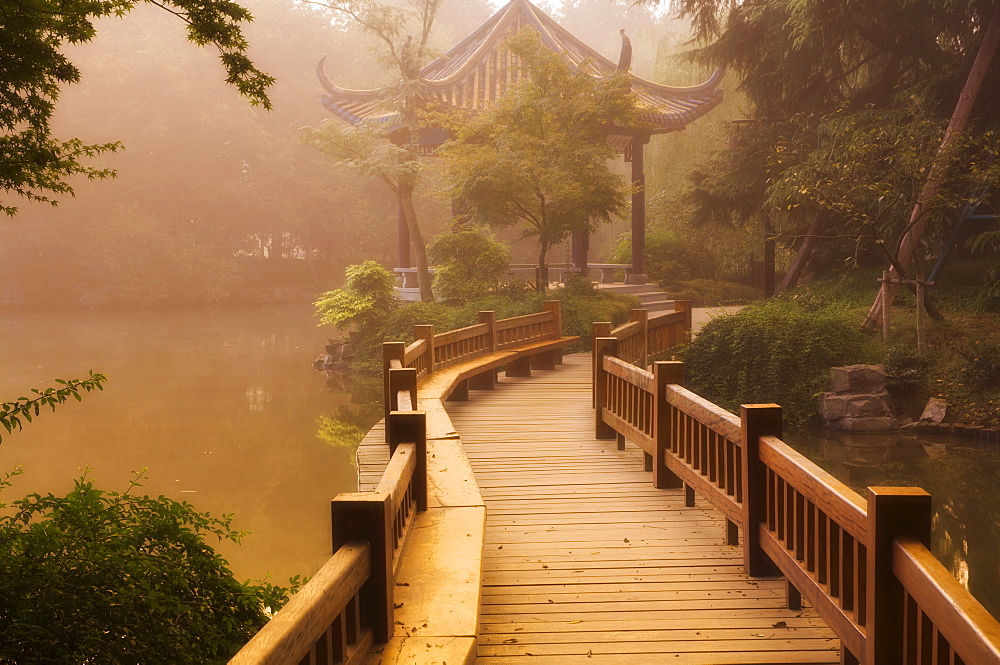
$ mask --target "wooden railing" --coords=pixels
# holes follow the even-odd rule
[[[464,328],[436,334],[432,325],[414,325],[415,341],[407,346],[401,342],[385,343],[384,348],[384,378],[388,382],[389,370],[394,367],[415,369],[417,379],[443,368],[497,351],[514,347],[536,341],[560,337],[562,328],[560,302],[555,300],[543,302],[544,312],[497,320],[495,311],[479,311],[479,323]]]
[[[643,449],[656,487],[685,487],[685,503],[692,506],[697,493],[726,515],[726,540],[736,546],[742,531],[744,567],[751,576],[785,575],[788,605],[797,610],[804,595],[839,638],[843,663],[929,665],[1000,664],[1000,624],[936,561],[930,551],[931,498],[923,489],[870,487],[865,499],[782,442],[781,407],[773,404],[742,406],[740,418],[683,388],[683,365],[678,362],[655,362],[652,373],[618,358],[621,338],[605,337],[596,340],[594,383],[597,438],[627,438]]]
[[[426,414],[416,410],[416,371],[412,368],[395,367],[387,380],[391,395],[392,409],[385,420],[391,458],[374,493],[341,493],[331,503],[333,555],[319,571],[229,663],[233,665],[330,665],[361,662],[374,644],[388,641],[393,632],[395,578],[416,512],[427,510]]]
[[[395,578],[399,570],[407,538],[417,512],[427,510],[427,414],[418,408],[418,381],[429,374],[465,360],[480,357],[503,348],[513,348],[546,339],[562,339],[559,301],[548,301],[543,312],[498,321],[494,312],[481,312],[476,325],[436,335],[430,325],[414,326],[414,343],[388,342],[383,345],[384,370],[385,432],[391,458],[374,493],[341,493],[332,502],[333,557],[230,662],[235,665],[329,665],[361,662],[374,644],[387,642],[393,633]],[[530,362],[537,356],[560,351],[534,348],[539,351],[508,363]],[[508,374],[518,374],[518,368],[508,364]],[[486,378],[495,380],[494,370]]]
[[[650,360],[655,359],[687,343],[690,337],[692,313],[691,301],[675,301],[675,311],[650,317],[646,309],[631,309],[629,321],[613,329],[611,322],[597,322],[593,324],[593,340],[603,337],[612,337],[618,340],[617,357],[639,367],[647,367]]]

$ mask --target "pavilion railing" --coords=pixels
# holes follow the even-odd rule
[[[619,358],[620,338],[597,338],[594,378],[596,437],[629,439],[644,451],[656,488],[685,487],[685,504],[692,507],[697,493],[726,515],[726,542],[736,545],[742,532],[745,570],[752,576],[785,575],[788,607],[798,609],[804,596],[839,637],[843,663],[936,665],[1000,663],[1000,624],[937,562],[928,548],[931,519],[930,497],[923,489],[869,487],[865,499],[782,442],[781,407],[773,404],[742,406],[739,418],[684,388],[682,362],[655,362],[651,372]]]

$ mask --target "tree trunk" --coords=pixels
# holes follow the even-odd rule
[[[818,235],[822,231],[823,221],[821,214],[817,213],[812,220],[795,258],[790,268],[777,288],[774,295],[778,295],[788,289],[794,288],[810,258],[813,250],[818,240]]]
[[[430,301],[434,300],[425,246],[419,226],[413,201],[414,181],[408,177],[400,177],[399,186],[399,196],[410,237],[411,246],[416,265],[417,279],[422,301]]]
[[[985,33],[978,53],[961,92],[949,124],[939,147],[938,154],[932,166],[909,219],[909,227],[902,239],[896,261],[905,271],[910,271],[927,222],[926,210],[935,194],[950,164],[945,154],[952,141],[964,130],[986,74],[990,66],[1000,40],[1000,7],[997,8]],[[866,329],[874,328],[881,314],[881,298],[877,296],[862,327]],[[889,300],[890,305],[896,291],[897,285],[890,285]],[[904,277],[894,269],[891,277]]]
[[[546,260],[548,245],[542,241],[540,241],[540,251],[538,259],[538,281],[537,288],[540,293],[546,293],[548,285],[548,266]]]

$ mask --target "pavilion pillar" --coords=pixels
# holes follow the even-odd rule
[[[402,268],[408,268],[412,267],[410,249],[410,237],[403,207],[401,199],[398,203],[398,245],[397,249],[398,255],[397,267]]]
[[[632,270],[626,281],[633,284],[644,284],[647,280],[644,265],[646,214],[645,180],[644,165],[644,145],[649,139],[649,135],[637,135],[632,138],[631,145],[631,161],[632,183],[634,190],[632,195],[631,228],[632,250]]]
[[[574,268],[578,269],[582,276],[587,277],[589,273],[588,264],[589,240],[589,232],[585,230],[577,230],[572,232],[571,241],[572,264]]]

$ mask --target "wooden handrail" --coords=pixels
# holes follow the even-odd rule
[[[901,537],[894,540],[892,564],[893,572],[904,588],[906,595],[904,626],[904,652],[908,657],[906,662],[914,662],[908,656],[920,654],[921,662],[945,665],[954,661],[954,654],[966,663],[1000,663],[1000,633],[996,628],[996,620],[950,573],[919,540],[911,537]],[[925,616],[934,628],[929,635],[921,635],[914,629],[924,625]],[[930,653],[927,642],[938,646],[937,653]]]
[[[362,630],[359,624],[358,597],[363,584],[369,579],[371,571],[370,545],[366,542],[353,541],[339,548],[320,569],[258,633],[229,661],[230,665],[283,665],[296,664],[304,660],[314,662],[318,652],[329,654],[331,662],[345,662],[357,652],[366,653],[373,643],[371,630]]]
[[[927,547],[930,530],[930,496],[916,488],[869,488],[867,500],[781,441],[781,409],[776,405],[743,405],[741,418],[684,388],[682,363],[655,362],[651,373],[622,358],[622,340],[635,335],[636,321],[611,331],[609,323],[595,330],[621,335],[595,337],[594,382],[596,437],[629,439],[653,457],[654,485],[664,488],[685,484],[685,501],[691,506],[697,492],[722,511],[727,520],[727,541],[737,545],[738,529],[743,531],[744,565],[750,575],[785,575],[789,608],[798,608],[804,595],[841,640],[843,664],[918,663],[932,665],[1000,663],[1000,624],[937,562]]]

